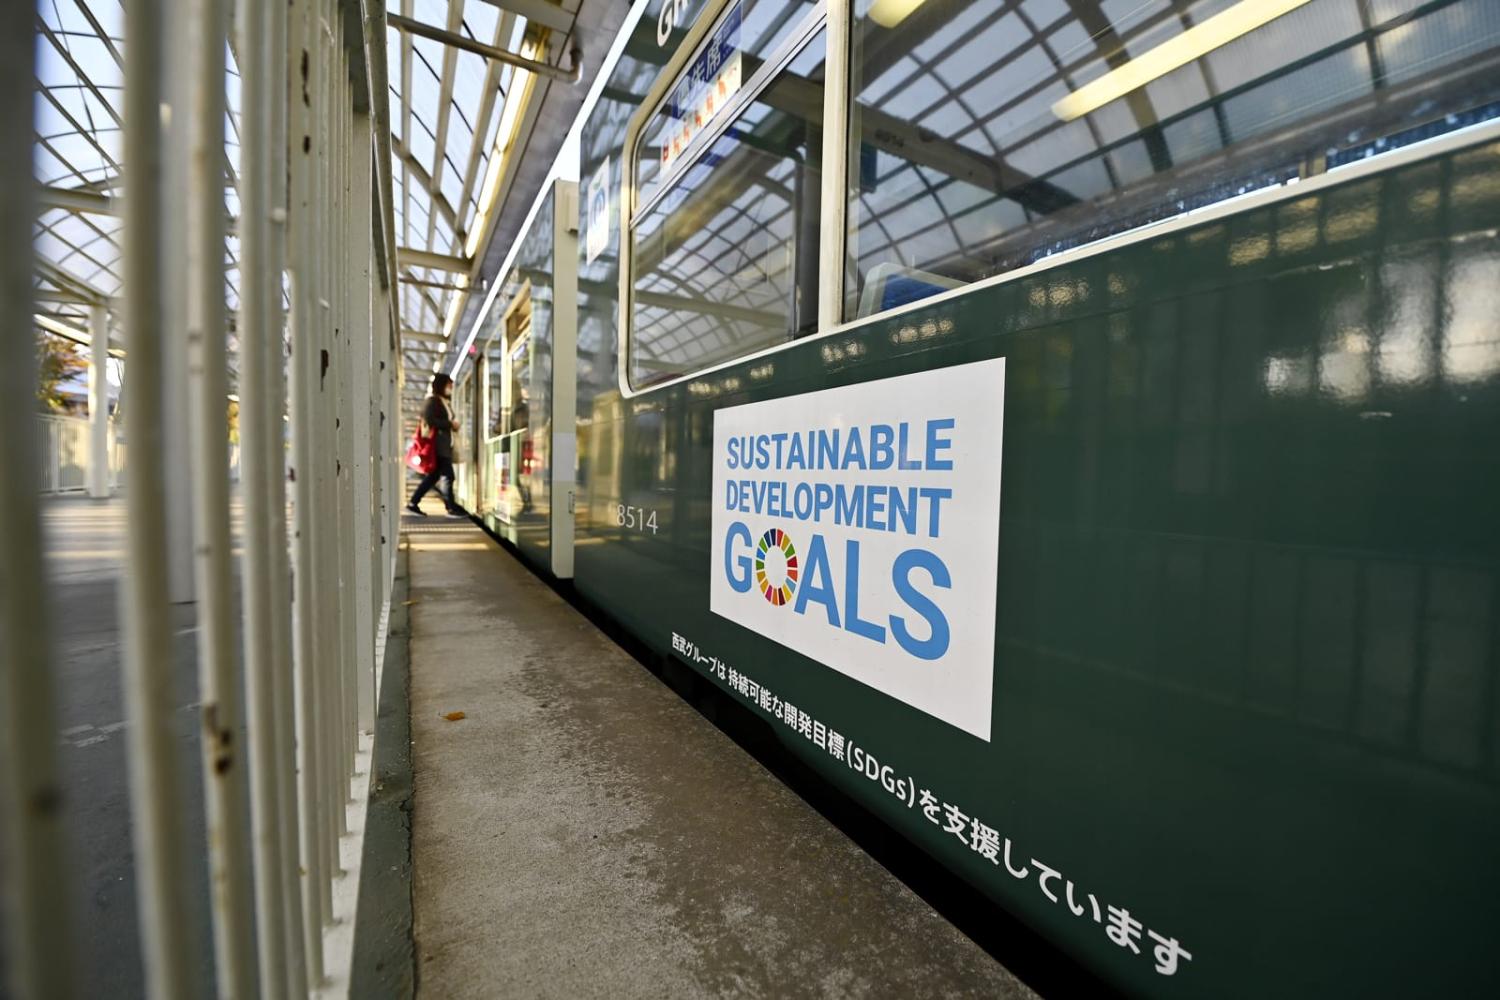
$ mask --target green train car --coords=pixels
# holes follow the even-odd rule
[[[660,655],[681,661],[761,719],[816,773],[1121,993],[1153,997],[1500,996],[1500,910],[1500,5],[1490,0],[1252,0],[1076,2],[1072,0],[667,0],[635,24],[580,132],[578,182],[551,188],[485,309],[460,396],[475,430],[468,502],[492,530]]]

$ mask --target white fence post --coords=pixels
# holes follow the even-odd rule
[[[298,9],[293,5],[267,4],[253,6],[269,19],[268,49],[263,67],[269,100],[270,128],[266,157],[270,166],[270,247],[266,270],[272,281],[266,304],[273,318],[265,344],[267,404],[262,411],[263,448],[271,490],[267,514],[270,526],[268,546],[273,556],[269,591],[270,629],[266,639],[273,651],[272,665],[275,733],[280,866],[285,966],[282,971],[286,997],[298,1000],[307,996],[309,987],[309,951],[299,855],[299,833],[304,811],[298,796],[294,662],[292,644],[292,594],[287,517],[288,422],[284,419],[287,403],[285,332],[288,318],[282,308],[283,274],[287,253],[288,179],[288,105],[291,97],[288,48],[289,20]],[[273,986],[264,987],[271,996],[277,992]]]
[[[124,575],[124,684],[129,725],[126,729],[141,936],[148,992],[154,997],[175,1000],[192,995],[187,957],[195,953],[178,865],[185,859],[179,822],[183,812],[171,720],[173,657],[168,604],[163,323],[162,84],[164,15],[156,0],[128,0],[124,14],[131,55],[125,65],[124,161],[131,165],[125,176],[124,223],[124,331],[130,358],[131,397],[126,419],[131,455],[126,493],[128,573]]]
[[[313,578],[317,557],[313,508],[316,495],[314,466],[315,382],[320,376],[316,325],[320,321],[316,272],[316,159],[312,151],[319,120],[315,113],[317,79],[313,69],[318,57],[317,0],[290,0],[287,57],[289,122],[288,269],[290,282],[291,380],[290,400],[293,490],[293,592],[296,684],[295,721],[298,755],[299,833],[306,969],[309,988],[315,988],[324,978],[322,927],[324,922],[323,885],[325,872],[323,755],[319,735],[319,672],[322,650],[317,583]]]
[[[240,693],[231,609],[233,591],[229,509],[227,330],[225,271],[224,155],[226,8],[222,0],[190,0],[185,11],[187,44],[175,57],[185,75],[180,110],[187,143],[186,234],[185,340],[187,345],[188,433],[195,567],[192,575],[198,613],[198,664],[203,772],[215,964],[219,997],[249,998],[254,988],[249,850],[243,804],[248,755],[240,746]],[[247,633],[253,647],[262,644],[262,635]]]
[[[272,175],[281,168],[274,155],[272,113],[281,66],[272,63],[271,43],[272,19],[284,15],[278,5],[238,4],[238,48],[242,85],[240,200],[241,279],[239,340],[240,412],[245,535],[242,581],[249,744],[251,755],[252,846],[255,860],[255,893],[259,975],[263,997],[285,997],[291,984],[286,973],[288,949],[303,944],[286,933],[286,869],[297,865],[295,844],[287,857],[279,811],[289,805],[280,787],[292,777],[281,772],[286,761],[280,744],[293,736],[279,715],[279,633],[274,620],[285,533],[273,530],[286,516],[277,483],[284,475],[280,399],[271,382],[280,379],[281,352],[281,279],[271,251]]]
[[[95,304],[89,308],[89,322],[91,354],[88,367],[89,457],[86,475],[88,496],[95,498],[107,498],[110,494],[108,384],[107,378],[108,358],[108,314],[105,305]]]
[[[372,535],[372,509],[376,502],[371,473],[373,442],[371,435],[372,396],[371,385],[373,346],[370,306],[371,284],[370,253],[355,253],[358,243],[350,240],[351,308],[348,316],[351,333],[351,413],[353,421],[352,494],[355,506],[351,520],[354,532],[350,554],[354,562],[355,620],[356,652],[354,657],[358,731],[374,732],[374,648],[376,608],[370,554],[376,547]],[[371,233],[371,176],[371,120],[368,114],[354,115],[350,162],[351,172],[350,205],[354,235]]]
[[[16,431],[0,438],[0,462],[11,474],[0,479],[0,596],[0,781],[0,844],[4,850],[5,945],[8,986],[18,1000],[71,996],[73,971],[66,905],[69,895],[57,765],[57,720],[53,684],[57,672],[51,653],[52,632],[44,579],[37,479],[43,427],[33,423],[37,381],[31,294],[32,233],[37,219],[31,157],[14,154],[0,158],[0,329],[0,424]],[[32,133],[35,53],[35,7],[29,3],[0,4],[0,132],[16,137]]]

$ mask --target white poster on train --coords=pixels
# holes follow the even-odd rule
[[[607,248],[610,228],[609,201],[609,177],[610,161],[607,156],[591,178],[587,189],[585,245],[586,253],[586,263],[591,263]]]
[[[721,409],[715,413],[710,604],[713,612],[985,741],[990,739],[998,560],[1005,361],[996,359]]]

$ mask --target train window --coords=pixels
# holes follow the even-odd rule
[[[676,173],[654,201],[645,203],[632,224],[630,260],[632,290],[629,368],[631,383],[639,387],[705,368],[811,332],[816,325],[824,39],[821,29],[745,102],[719,135],[709,137],[701,152]]]
[[[1286,183],[1359,156],[1495,114],[1500,85],[1500,6],[1489,0],[990,0],[856,0],[852,32],[845,319],[868,315],[1266,186]]]

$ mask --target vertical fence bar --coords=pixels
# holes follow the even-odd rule
[[[186,323],[188,278],[180,264],[188,255],[188,224],[186,203],[180,194],[186,190],[193,63],[189,34],[189,11],[194,0],[158,0],[157,6],[165,8],[161,129],[163,146],[162,170],[162,260],[172,263],[159,278],[163,292],[163,401],[163,453],[175,457],[190,456],[188,399],[183,389],[187,382],[187,358]],[[169,487],[164,498],[168,600],[176,606],[195,602],[193,504],[190,490]],[[168,467],[169,477],[178,470]]]
[[[90,354],[88,372],[89,442],[87,477],[87,494],[93,498],[107,498],[110,494],[108,386],[107,381],[108,357],[108,312],[105,304],[97,303],[89,307]]]
[[[350,66],[343,89],[344,100],[343,127],[343,231],[346,235],[347,252],[344,257],[342,306],[345,335],[345,372],[343,380],[346,396],[343,412],[348,428],[347,438],[345,491],[349,498],[349,520],[344,552],[345,580],[350,592],[350,601],[345,625],[348,667],[346,673],[346,741],[348,763],[345,802],[353,802],[352,781],[358,745],[357,678],[360,647],[359,623],[362,619],[359,609],[357,542],[361,500],[355,493],[358,438],[355,423],[357,404],[354,394],[358,339],[354,309],[355,289],[358,273],[355,263],[359,249],[369,247],[368,233],[361,242],[355,221],[356,211],[352,204],[354,127],[352,57],[346,57]],[[341,46],[345,53],[352,51],[346,46]]]
[[[39,501],[35,479],[40,438],[33,420],[37,377],[31,287],[32,237],[36,208],[30,156],[0,156],[0,329],[0,425],[11,429],[0,440],[0,459],[10,474],[0,478],[0,538],[4,539],[4,558],[0,560],[0,783],[0,811],[3,815],[5,929],[9,987],[17,1000],[64,997],[72,995],[72,950],[65,903],[68,897],[57,761],[57,720],[53,682],[52,633],[42,557]],[[35,29],[31,4],[0,5],[0,131],[7,135],[32,135]]]
[[[314,401],[318,373],[316,252],[316,158],[311,150],[317,126],[314,57],[318,54],[316,0],[291,0],[288,10],[288,256],[291,297],[291,389],[289,395],[292,437],[294,512],[293,545],[293,623],[296,679],[295,722],[298,756],[299,837],[304,946],[309,990],[325,979],[322,948],[324,860],[322,810],[323,789],[321,744],[318,733],[320,627],[315,569],[317,558],[313,506],[315,498]]]
[[[380,485],[380,508],[378,512],[378,530],[381,543],[377,553],[376,573],[380,582],[382,607],[391,596],[392,574],[390,569],[396,538],[392,530],[393,511],[399,509],[399,497],[391,495],[392,478],[390,474],[390,426],[392,419],[389,410],[387,388],[394,366],[389,337],[391,301],[397,278],[392,274],[390,285],[380,290],[378,308],[373,310],[378,356],[375,386],[375,401],[378,408],[378,418],[375,422],[377,459],[375,473]]]
[[[321,644],[317,664],[320,688],[318,736],[322,753],[323,870],[325,876],[320,886],[325,926],[332,923],[332,880],[339,868],[338,838],[338,765],[335,751],[341,705],[336,691],[338,655],[337,535],[334,457],[334,404],[331,377],[333,343],[331,275],[333,253],[331,195],[332,80],[330,19],[333,8],[331,0],[324,0],[317,17],[315,76],[319,80],[315,100],[318,111],[314,148],[317,159],[317,273],[319,374],[314,411],[316,510],[323,513],[316,530],[318,557],[314,582],[320,598]]]
[[[311,737],[316,740],[319,764],[319,840],[318,847],[322,877],[318,885],[322,925],[332,923],[330,881],[335,867],[329,845],[333,822],[329,801],[334,771],[328,752],[328,733],[333,721],[327,688],[331,619],[329,608],[331,582],[327,574],[328,513],[326,475],[323,467],[327,454],[324,386],[328,362],[327,341],[328,307],[325,281],[328,249],[325,238],[328,220],[326,175],[327,107],[327,52],[324,40],[326,2],[318,2],[314,8],[311,43],[314,47],[313,76],[314,80],[312,138],[314,253],[310,268],[314,287],[313,346],[316,353],[316,376],[309,405],[312,439],[310,474],[313,480],[316,509],[326,513],[320,522],[313,525],[314,560],[311,578],[318,614],[318,643],[313,665],[317,689],[318,721]]]
[[[343,43],[340,25],[335,21],[334,53],[336,109],[334,227],[342,252],[336,256],[333,276],[337,319],[337,479],[339,520],[338,545],[340,647],[339,670],[341,707],[338,743],[340,770],[338,809],[345,822],[340,825],[340,834],[347,833],[347,807],[352,787],[354,714],[351,708],[355,647],[354,638],[353,465],[352,332],[349,311],[351,284],[349,261],[355,245],[351,238],[348,191],[351,105],[348,49]]]
[[[267,159],[270,166],[271,220],[268,272],[272,278],[269,304],[273,309],[272,333],[263,346],[267,355],[266,375],[268,406],[263,409],[264,444],[271,485],[269,548],[273,556],[270,597],[274,708],[280,867],[283,912],[285,996],[297,1000],[308,996],[308,956],[302,895],[298,836],[303,811],[298,799],[291,602],[291,568],[287,522],[287,423],[283,416],[287,405],[285,336],[287,319],[283,306],[289,164],[287,134],[290,92],[287,73],[289,20],[295,7],[279,4],[254,5],[269,21],[268,50],[265,62],[270,103],[270,132]]]
[[[330,62],[334,75],[331,93],[333,114],[331,183],[333,192],[330,237],[339,252],[330,257],[330,284],[335,321],[337,367],[333,398],[334,412],[334,503],[341,516],[334,542],[334,567],[339,581],[336,676],[336,693],[339,700],[339,723],[333,736],[338,772],[335,807],[339,821],[338,830],[341,837],[348,832],[347,802],[349,798],[351,759],[347,749],[348,711],[348,676],[351,658],[349,621],[352,604],[346,552],[350,540],[348,482],[348,420],[346,415],[348,363],[348,330],[345,306],[347,286],[347,216],[344,185],[344,158],[346,150],[346,83],[348,76],[346,50],[342,42],[342,16],[336,1],[330,8]]]
[[[191,996],[187,958],[194,953],[181,881],[174,868],[184,857],[178,821],[183,812],[172,728],[172,651],[168,610],[163,329],[162,118],[163,15],[156,0],[127,0],[125,25],[130,54],[125,66],[124,137],[125,188],[123,264],[124,330],[129,357],[130,405],[125,409],[129,444],[126,557],[131,570],[124,578],[124,692],[129,724],[126,731],[142,949],[148,989],[153,997],[171,1000]]]
[[[373,572],[377,587],[376,616],[390,598],[390,575],[387,570],[392,539],[388,531],[389,511],[394,499],[389,490],[387,435],[388,416],[385,401],[386,374],[391,365],[388,334],[388,322],[391,288],[387,286],[374,289],[374,300],[371,311],[375,356],[372,362],[372,405],[375,411],[372,417],[373,456],[372,477],[376,485],[374,520],[374,536],[379,542],[372,553]],[[372,170],[372,186],[379,184],[379,173]],[[376,693],[376,713],[378,717],[378,687]],[[396,280],[393,274],[390,279],[393,284]],[[381,225],[390,224],[386,219]]]
[[[372,243],[370,115],[358,113],[352,117],[350,206],[354,239],[350,242],[351,256],[352,406],[354,446],[352,494],[356,504],[353,520],[354,535],[351,555],[355,559],[356,659],[357,730],[374,732],[374,638],[378,613],[372,555],[378,548],[373,530],[378,488],[371,474],[374,446],[371,434],[373,404],[372,391],[373,342],[370,315],[372,283],[370,247]]]
[[[401,403],[401,389],[404,376],[405,359],[400,346],[398,312],[393,312],[391,321],[392,354],[393,360],[387,383],[387,423],[392,455],[401,455],[405,437]],[[394,502],[390,506],[389,522],[392,551],[390,572],[394,575],[396,562],[398,558],[400,519],[407,498],[404,490],[406,467],[403,461],[393,461],[388,470]],[[393,286],[392,296],[399,311],[399,286]]]
[[[342,421],[347,430],[343,453],[345,461],[343,492],[348,498],[349,519],[344,537],[344,579],[350,595],[344,625],[346,652],[346,704],[344,741],[346,746],[345,803],[352,802],[352,782],[357,745],[357,667],[359,651],[356,541],[359,499],[354,492],[357,439],[355,429],[354,372],[357,340],[353,304],[357,272],[353,265],[359,248],[368,247],[368,235],[360,242],[352,205],[353,99],[352,67],[348,47],[342,44],[339,49],[345,53],[342,116],[342,205],[341,228],[346,238],[341,279],[342,326],[344,330],[344,369],[341,381],[345,400],[342,410]]]
[[[237,7],[239,60],[242,83],[240,198],[240,285],[239,374],[241,389],[242,492],[245,508],[242,584],[249,748],[251,755],[252,848],[255,862],[254,892],[261,993],[268,998],[285,997],[286,936],[283,870],[289,862],[283,855],[279,814],[280,734],[277,721],[275,627],[272,621],[276,571],[280,567],[271,526],[285,513],[274,509],[276,489],[271,480],[282,472],[266,438],[280,435],[280,406],[269,385],[272,354],[267,341],[276,342],[275,364],[279,364],[281,280],[270,255],[271,173],[278,167],[272,154],[271,123],[274,67],[269,49],[270,5],[241,4]]]
[[[239,747],[240,709],[231,608],[232,595],[229,496],[225,274],[225,72],[226,12],[223,0],[192,0],[186,12],[188,43],[183,59],[187,73],[182,125],[188,138],[186,338],[188,349],[190,479],[195,560],[193,576],[198,609],[198,661],[203,772],[215,963],[219,997],[250,998],[254,991],[248,851],[243,801],[247,754]],[[240,398],[250,405],[263,405],[264,392],[258,383]],[[264,285],[258,259],[241,274]],[[253,652],[264,646],[264,631],[247,632]],[[257,257],[262,251],[261,218],[255,219]],[[266,585],[263,576],[245,589],[257,592]],[[263,194],[255,191],[257,213],[263,213]]]
[[[325,800],[325,880],[323,885],[326,924],[332,924],[332,880],[339,872],[338,786],[339,766],[335,750],[341,704],[336,687],[339,658],[338,585],[337,562],[336,427],[333,294],[331,278],[336,247],[331,228],[335,217],[332,206],[333,76],[330,24],[334,0],[325,0],[320,19],[320,134],[314,145],[319,154],[320,182],[319,267],[321,375],[319,385],[318,463],[319,511],[324,513],[320,527],[320,592],[323,596],[323,654],[320,661],[323,715],[319,728],[324,750]]]
[[[344,369],[341,381],[344,392],[342,419],[347,431],[343,453],[345,461],[343,490],[348,499],[349,520],[344,538],[344,579],[350,595],[344,626],[346,653],[346,703],[344,741],[346,748],[345,803],[352,802],[352,782],[357,744],[357,715],[356,668],[359,650],[355,546],[358,499],[354,493],[354,476],[356,439],[354,423],[354,366],[356,338],[353,317],[354,282],[355,272],[351,265],[358,247],[368,247],[369,237],[359,243],[352,205],[353,88],[350,49],[341,43],[339,50],[345,54],[342,93],[341,135],[342,191],[341,229],[346,238],[341,277],[341,305],[344,336]]]
[[[381,461],[383,397],[381,382],[384,365],[384,346],[379,318],[379,310],[384,297],[384,289],[376,280],[372,256],[366,263],[366,272],[369,277],[369,293],[365,301],[365,317],[370,339],[370,357],[365,382],[367,390],[368,479],[370,484],[370,505],[368,516],[370,547],[367,551],[367,571],[370,584],[372,653],[371,663],[372,689],[368,731],[373,732],[378,692],[374,690],[374,672],[377,666],[374,656],[374,645],[378,637],[380,612],[385,599],[384,580],[380,570],[384,554],[383,514],[385,495]],[[379,183],[373,167],[373,147],[366,150],[364,180],[373,189]],[[366,135],[370,134],[374,121],[373,116],[366,119]],[[373,203],[368,221],[373,227],[375,216]],[[361,726],[366,724],[362,705]],[[372,246],[372,254],[379,251]]]
[[[321,509],[332,513],[323,533],[323,574],[327,587],[324,674],[326,714],[323,730],[327,767],[329,879],[336,877],[340,869],[338,838],[342,833],[342,797],[339,792],[341,772],[338,738],[341,728],[342,699],[339,686],[341,623],[339,619],[337,493],[337,430],[335,426],[337,406],[335,355],[336,347],[334,304],[335,247],[334,172],[335,113],[337,102],[333,93],[335,52],[332,33],[335,14],[335,0],[324,3],[321,38],[323,77],[322,207],[320,278],[324,321],[322,331],[327,360],[320,396],[323,409],[321,485],[324,494]],[[325,886],[331,906],[331,882]]]

